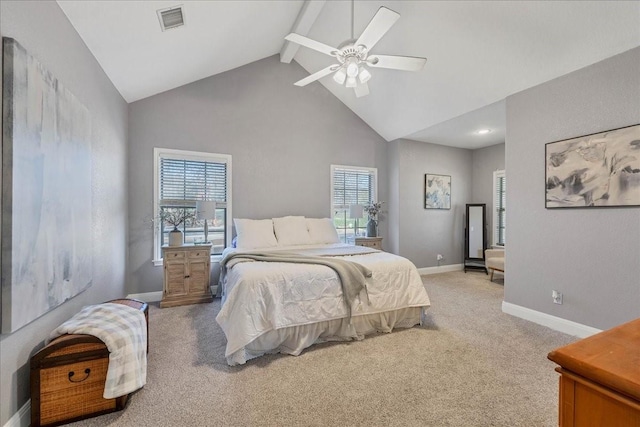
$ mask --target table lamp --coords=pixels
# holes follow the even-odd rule
[[[196,201],[196,218],[200,220],[204,220],[205,243],[209,243],[208,238],[208,221],[215,218],[216,205],[215,201],[203,200],[205,201]]]
[[[356,234],[357,236],[358,224],[358,219],[362,218],[364,213],[364,207],[361,205],[354,204],[356,205],[349,205],[349,217],[355,219],[355,226]]]

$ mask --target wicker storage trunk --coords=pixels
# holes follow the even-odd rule
[[[127,395],[112,399],[103,399],[109,353],[104,343],[96,337],[88,335],[63,335],[50,343],[32,357],[30,377],[31,389],[31,426],[55,426],[124,409],[130,395]],[[109,301],[124,304],[139,309],[145,313],[148,333],[148,305],[144,302],[127,299]]]

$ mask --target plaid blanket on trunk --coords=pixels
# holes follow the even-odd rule
[[[109,361],[103,397],[109,399],[128,394],[146,385],[147,356],[146,352],[147,344],[147,330],[144,312],[125,305],[113,303],[105,303],[85,307],[70,319],[59,326],[50,334],[50,340],[65,334],[85,334],[95,336],[104,342],[109,352]]]

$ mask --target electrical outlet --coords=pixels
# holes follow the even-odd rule
[[[443,260],[443,255],[441,254],[437,254],[437,260],[439,261]]]
[[[560,292],[556,290],[553,290],[552,293],[553,302],[556,304],[563,304],[563,294]]]

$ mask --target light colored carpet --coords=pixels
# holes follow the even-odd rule
[[[493,284],[483,272],[454,272],[422,277],[432,302],[425,325],[387,334],[378,334],[357,342],[321,344],[306,350],[299,356],[270,355],[250,361],[244,366],[228,367],[224,358],[225,337],[214,319],[220,308],[219,298],[212,303],[161,309],[152,305],[150,313],[150,348],[147,386],[133,395],[126,410],[72,424],[76,426],[249,426],[527,426],[557,426],[558,375],[554,371],[555,365],[545,358],[549,351],[577,339],[502,313],[503,288],[500,277]]]

